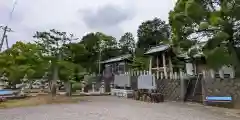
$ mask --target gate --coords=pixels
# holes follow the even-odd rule
[[[186,81],[186,92],[185,96],[184,101],[196,102],[201,103],[203,102],[202,99],[203,101],[202,96],[202,75],[200,74],[195,77],[191,79],[187,80]]]

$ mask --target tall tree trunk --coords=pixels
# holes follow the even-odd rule
[[[64,85],[66,92],[67,97],[68,96],[71,96],[72,94],[72,83],[68,81],[69,82],[65,82]]]
[[[234,56],[236,60],[235,71],[235,75],[236,77],[240,77],[240,49],[239,51],[240,48],[238,48],[234,47]]]
[[[48,86],[49,94],[51,92],[52,84],[52,82],[50,81],[48,82]]]
[[[56,96],[57,92],[56,94],[57,90],[57,86],[58,74],[58,65],[55,63],[53,67],[54,67],[53,70],[53,76],[52,83],[51,92],[52,96]]]

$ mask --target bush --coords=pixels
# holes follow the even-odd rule
[[[80,83],[73,83],[72,86],[72,92],[76,92],[76,90],[81,90],[82,87]]]

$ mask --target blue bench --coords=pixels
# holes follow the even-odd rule
[[[206,101],[209,102],[232,102],[232,97],[220,97],[208,96],[207,98],[206,96]]]
[[[232,107],[233,103],[232,105],[233,101],[233,100],[231,96],[221,97],[211,96],[207,96],[205,99],[205,100],[207,103],[208,104],[213,104],[217,106],[228,107]]]

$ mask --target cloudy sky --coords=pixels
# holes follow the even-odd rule
[[[167,21],[168,16],[168,12],[174,8],[175,0],[18,0],[13,16],[11,21],[9,21],[9,14],[12,8],[14,0],[0,0],[0,25],[4,25],[8,23],[10,27],[15,31],[8,34],[9,38],[10,44],[12,44],[19,40],[24,41],[31,41],[33,35],[35,31],[42,31],[47,30],[53,28],[63,31],[74,33],[77,37],[81,37],[86,34],[90,32],[100,31],[118,38],[125,32],[131,32],[136,36],[136,31],[141,22],[158,17],[162,19]],[[2,35],[1,31],[0,35]]]

